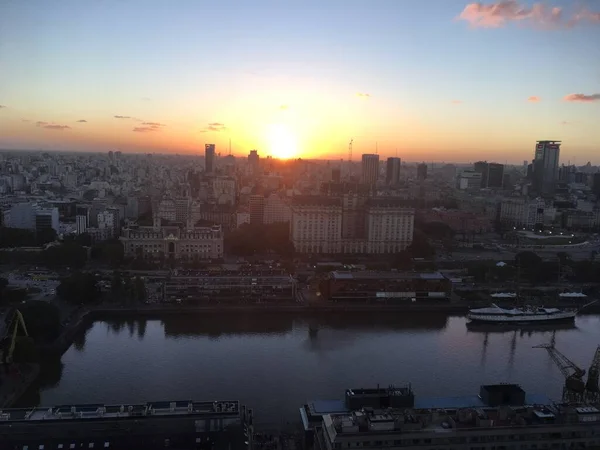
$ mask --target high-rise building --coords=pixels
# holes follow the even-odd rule
[[[535,151],[535,155],[533,163],[533,187],[539,194],[546,195],[553,195],[558,179],[558,169],[560,153],[560,141],[537,141]]]
[[[259,158],[258,151],[256,150],[251,150],[248,156],[248,161],[250,168],[251,166],[252,171],[255,175],[258,173],[259,165]]]
[[[594,173],[593,178],[592,191],[596,197],[600,199],[600,173]]]
[[[258,194],[252,194],[249,198],[250,224],[263,224],[264,217],[265,203],[265,199],[264,195]]]
[[[417,166],[417,178],[421,180],[423,180],[427,178],[427,174],[428,170],[427,165],[426,163],[422,163]]]
[[[504,165],[496,163],[489,163],[486,161],[479,161],[474,164],[474,171],[481,173],[481,188],[501,188],[503,185]]]
[[[213,173],[214,169],[215,155],[215,144],[205,144],[205,172],[208,173]]]
[[[375,185],[378,179],[379,169],[379,155],[375,154],[362,154],[362,183],[370,185]]]
[[[397,157],[391,157],[387,159],[386,168],[386,185],[395,185],[399,184],[400,179],[401,159]]]
[[[331,181],[333,181],[335,183],[340,183],[341,179],[341,169],[339,168],[333,168],[331,171]]]

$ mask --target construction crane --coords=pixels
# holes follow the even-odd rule
[[[586,389],[586,385],[583,379],[586,372],[574,363],[563,354],[555,348],[553,343],[535,346],[534,348],[543,348],[547,350],[551,358],[559,368],[565,379],[565,384],[563,388],[563,394],[562,398],[565,403],[581,402],[584,400]]]
[[[600,399],[599,374],[600,374],[600,346],[598,346],[588,372],[588,378],[586,384],[586,400],[592,402],[598,402]]]
[[[0,340],[0,352],[2,353],[1,360],[5,365],[12,363],[14,352],[19,330],[21,330],[25,337],[29,337],[25,323],[25,322],[21,313],[18,309],[14,309],[6,314],[6,318],[4,331]]]

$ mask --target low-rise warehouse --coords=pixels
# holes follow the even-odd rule
[[[451,295],[452,285],[451,281],[440,273],[407,273],[370,271],[356,272],[344,272],[334,271],[329,274],[327,278],[321,281],[319,285],[319,293],[321,298],[326,301],[343,302],[373,301],[388,302],[413,302],[436,301],[448,301]]]

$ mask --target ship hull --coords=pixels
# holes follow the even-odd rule
[[[549,315],[543,314],[527,314],[511,316],[501,315],[469,313],[467,317],[472,323],[491,324],[509,324],[513,325],[522,324],[538,324],[567,323],[574,322],[577,312],[562,312]]]

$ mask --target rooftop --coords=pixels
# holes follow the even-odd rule
[[[335,271],[331,273],[331,277],[337,280],[359,280],[382,279],[386,279],[390,280],[395,279],[413,279],[436,280],[442,280],[445,278],[440,272],[424,273],[415,273],[411,272],[407,273],[391,272],[367,271],[351,272]]]
[[[160,416],[210,416],[237,417],[240,413],[240,406],[238,401],[218,401],[210,402],[176,401],[170,402],[166,401],[135,404],[112,405],[96,404],[74,405],[65,405],[46,408],[42,407],[28,408],[20,408],[0,410],[0,422],[24,421],[59,420],[141,417]]]

